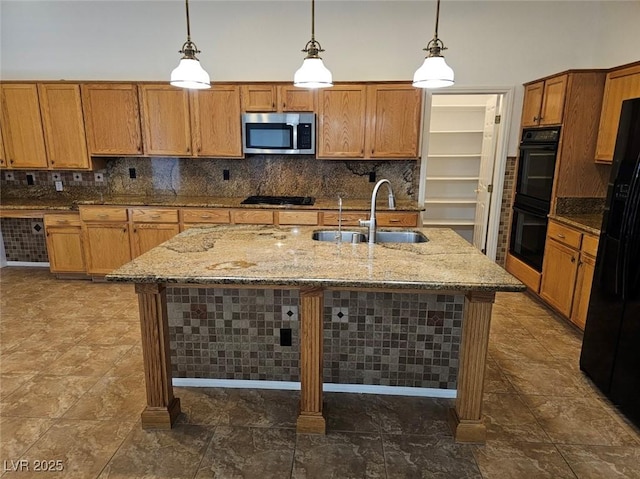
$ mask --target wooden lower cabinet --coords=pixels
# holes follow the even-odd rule
[[[85,273],[86,270],[84,258],[84,252],[80,219],[79,214],[46,214],[44,218],[47,248],[51,273]]]
[[[584,331],[588,309],[595,267],[595,258],[584,253],[581,253],[577,276],[576,284],[573,301],[573,307],[570,319],[575,325]]]
[[[544,300],[564,315],[569,317],[571,313],[578,263],[579,252],[552,239],[548,239],[545,249],[540,295]]]
[[[179,225],[176,223],[172,224],[152,223],[143,223],[135,224],[134,222],[131,232],[131,248],[134,258],[163,243],[179,233]]]
[[[594,236],[550,220],[544,258],[540,291],[540,297],[551,306],[581,329],[584,329],[588,308],[596,260],[598,239]]]
[[[129,237],[129,223],[112,222],[114,223],[84,223],[82,227],[85,247],[85,257],[88,274],[102,275],[110,273],[115,269],[129,262],[132,258]]]

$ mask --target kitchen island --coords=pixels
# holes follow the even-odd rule
[[[171,427],[180,412],[180,401],[173,395],[167,305],[167,289],[179,285],[202,288],[224,287],[269,289],[292,288],[299,292],[300,310],[300,371],[301,397],[297,428],[299,432],[325,433],[325,423],[322,405],[323,375],[323,297],[325,290],[413,292],[426,292],[440,295],[459,294],[464,298],[455,408],[450,412],[455,441],[481,443],[485,441],[486,429],[482,421],[482,398],[492,305],[497,291],[523,291],[525,286],[479,252],[451,230],[430,228],[419,229],[430,241],[412,244],[390,243],[378,244],[314,241],[311,236],[318,227],[232,226],[217,226],[190,229],[135,259],[107,276],[108,280],[135,284],[139,302],[147,397],[147,406],[141,415],[144,428]]]

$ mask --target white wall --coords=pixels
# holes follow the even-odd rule
[[[461,87],[512,86],[516,88],[514,125],[519,122],[523,82],[571,68],[607,68],[640,59],[640,1],[526,1],[444,0],[441,5],[440,36],[447,46],[446,59],[456,72],[456,85]],[[69,1],[63,0],[34,1],[0,0],[0,73],[2,79],[165,80],[179,61],[178,51],[187,36],[183,0],[104,1],[94,0]],[[290,81],[304,56],[300,51],[310,37],[310,2],[299,0],[222,1],[190,0],[192,38],[203,52],[199,59],[215,81]],[[336,81],[409,80],[423,59],[422,49],[433,34],[435,1],[317,0],[316,5],[316,36],[326,51],[323,56]],[[515,154],[517,128],[512,128],[511,154]]]

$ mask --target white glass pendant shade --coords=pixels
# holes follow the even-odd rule
[[[454,73],[452,68],[448,66],[443,56],[428,56],[424,61],[423,65],[415,72],[413,80],[413,86],[420,88],[440,88],[450,86],[454,84]]]
[[[207,89],[211,87],[209,74],[204,70],[197,59],[182,58],[178,66],[172,71],[171,75],[170,84],[178,87],[192,89]]]
[[[317,57],[315,58],[305,58],[301,67],[295,72],[294,79],[294,86],[306,88],[324,88],[332,86],[332,73],[325,67],[321,58]]]

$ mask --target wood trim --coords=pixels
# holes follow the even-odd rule
[[[134,288],[138,296],[143,356],[147,402],[147,406],[141,416],[143,429],[162,429],[171,428],[180,412],[180,400],[173,396],[173,390],[171,374],[170,353],[167,312],[166,305],[166,288],[162,285],[137,283]]]
[[[505,269],[514,276],[521,281],[536,294],[540,291],[541,273],[535,270],[517,258],[508,253],[507,252],[505,265]]]
[[[495,292],[469,292],[465,297],[461,343],[457,393],[455,409],[450,416],[450,422],[456,442],[469,443],[486,443],[486,427],[482,420],[482,407],[484,379],[488,349],[492,304],[495,299]]]
[[[13,209],[0,209],[0,218],[44,218],[44,215],[50,213],[52,210],[45,210]]]
[[[297,421],[297,433],[309,433],[326,434],[326,424],[322,409],[323,383],[323,288],[300,288],[300,327],[301,331],[300,364],[301,389],[300,402],[300,411]]]

